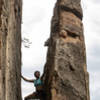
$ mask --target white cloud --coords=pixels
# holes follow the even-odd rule
[[[22,82],[22,90],[24,91],[22,95],[24,99],[24,97],[31,94],[31,92],[32,94],[34,90],[35,92],[34,84],[32,83],[27,83],[23,81]]]
[[[99,81],[100,72],[91,72],[90,75],[91,73],[90,78],[91,78],[90,83],[91,83],[90,86],[91,100],[99,100],[100,96],[100,79]]]
[[[27,77],[34,78],[34,74],[33,76],[35,70],[40,70],[42,74],[43,71],[43,68],[45,64],[46,58],[46,54],[47,48],[44,47],[44,43],[47,38],[49,37],[50,33],[50,23],[53,12],[53,10],[54,4],[56,0],[33,0],[35,1],[31,0],[24,0],[23,5],[23,22],[22,27],[23,37],[27,37],[32,43],[31,47],[29,49],[25,49],[22,45],[22,71],[23,75]],[[27,95],[33,91],[34,91],[33,85],[34,84],[30,85],[29,84],[22,81],[22,91],[23,97]]]
[[[84,31],[86,43],[87,53],[87,64],[88,70],[90,74],[90,86],[91,100],[99,100],[100,96],[100,84],[99,86],[100,82],[99,78],[100,74],[100,52],[99,54],[100,50],[100,27],[99,29],[100,23],[100,15],[99,11],[100,7],[100,2],[99,2],[100,0],[83,0],[83,3],[85,7],[83,8],[86,8],[82,11],[84,11],[84,21],[83,19],[84,25],[84,29],[85,29]]]
[[[98,4],[100,4],[100,0],[91,0],[91,3],[92,2]],[[90,1],[90,0],[89,0],[89,1]]]

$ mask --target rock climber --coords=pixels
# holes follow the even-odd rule
[[[36,92],[34,92],[31,94],[25,97],[24,100],[29,100],[34,99],[45,100],[43,99],[45,95],[44,94],[43,86],[43,82],[40,76],[40,72],[39,71],[35,71],[34,75],[36,79],[28,79],[22,76],[21,76],[24,81],[25,79],[25,81],[34,83],[34,85],[36,88]]]

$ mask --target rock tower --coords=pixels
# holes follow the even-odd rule
[[[82,17],[83,17],[82,11],[80,3],[82,1],[78,0],[57,0],[57,2],[54,9],[54,14],[52,18],[51,27],[51,32],[50,37],[46,43],[46,44],[48,47],[47,60],[45,65],[44,74],[45,89],[47,92],[47,100],[90,100],[89,97],[89,76],[87,71],[86,60],[86,55],[84,38],[83,31]]]

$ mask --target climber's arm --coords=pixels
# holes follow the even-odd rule
[[[44,79],[44,73],[40,78],[43,82]]]
[[[32,79],[28,79],[22,76],[20,77],[25,81],[30,82],[34,82],[34,80]]]

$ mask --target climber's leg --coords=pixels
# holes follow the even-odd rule
[[[41,100],[46,100],[46,95],[44,91],[42,89],[41,91],[37,91],[37,98],[39,98]]]
[[[24,100],[29,100],[35,98],[36,94],[36,92],[33,93],[25,97]]]

